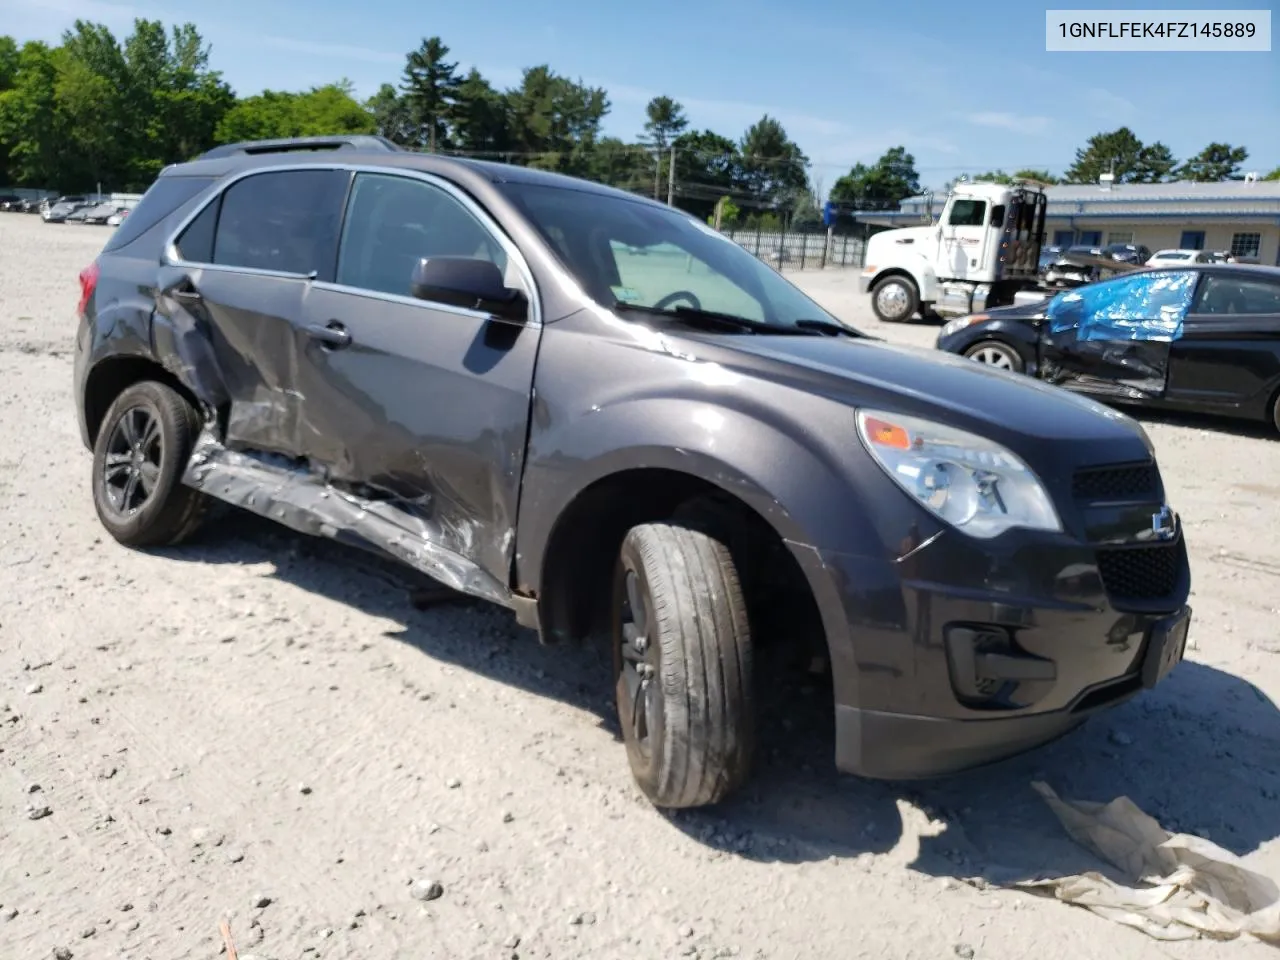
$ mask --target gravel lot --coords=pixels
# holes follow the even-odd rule
[[[360,556],[234,513],[187,548],[145,555],[116,546],[98,526],[88,491],[89,456],[79,443],[70,386],[76,276],[101,247],[107,228],[45,225],[36,217],[0,213],[0,958],[222,958],[219,922],[227,917],[241,957],[458,958],[942,958],[1275,956],[1256,942],[1162,944],[1073,907],[965,879],[1081,870],[1094,864],[1069,841],[1028,782],[1043,777],[1063,796],[1104,801],[1125,793],[1170,827],[1205,834],[1280,879],[1280,614],[1279,445],[1263,433],[1205,420],[1149,421],[1167,484],[1190,533],[1195,583],[1191,657],[1165,685],[1050,747],[983,773],[905,788],[835,776],[827,704],[803,685],[779,692],[754,786],[724,810],[667,817],[646,805],[632,785],[613,719],[605,658],[599,651],[542,648],[503,611],[482,606],[414,610],[398,573]],[[839,316],[895,340],[930,345],[935,331],[925,324],[880,329],[848,273],[831,271],[798,278]]]

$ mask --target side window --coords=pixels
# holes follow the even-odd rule
[[[1046,312],[1052,332],[1057,333],[1074,328],[1080,340],[1112,340],[1165,341],[1178,338],[1196,286],[1197,274],[1189,271],[1170,270],[1126,275],[1065,292],[1051,301]]]
[[[388,174],[361,173],[357,175],[351,194],[341,240],[335,280],[338,284],[395,295],[410,296],[413,270],[420,259],[436,256],[469,257],[488,260],[502,270],[510,286],[522,285],[509,266],[505,250],[473,214],[445,190],[423,180]]]
[[[1280,314],[1280,283],[1270,281],[1212,274],[1205,276],[1198,292],[1194,312],[1198,314],[1226,315],[1241,315]]]
[[[332,272],[343,199],[349,174],[333,170],[292,170],[251,175],[233,184],[222,195],[210,261],[214,264],[296,274],[316,273],[324,278]]]
[[[959,199],[953,203],[948,222],[951,226],[982,226],[985,218],[986,208],[986,201]]]
[[[1004,229],[1006,216],[1006,209],[1005,205],[997,205],[993,208],[991,216],[990,227],[1001,231]]]
[[[171,175],[160,177],[150,186],[136,206],[116,229],[103,248],[109,252],[125,247],[193,198],[213,182],[213,177],[185,177]]]
[[[176,242],[179,255],[184,260],[194,263],[212,263],[214,239],[218,213],[221,203],[221,197],[208,204],[183,232]]]

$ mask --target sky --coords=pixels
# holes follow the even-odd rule
[[[659,93],[681,101],[694,128],[708,128],[735,140],[765,113],[778,118],[812,161],[811,176],[822,193],[856,162],[872,163],[886,148],[901,144],[913,155],[925,186],[938,186],[962,173],[1029,168],[1063,172],[1090,135],[1128,125],[1143,142],[1162,141],[1182,160],[1215,140],[1249,148],[1245,169],[1266,173],[1280,164],[1280,43],[1265,53],[1086,53],[1045,51],[1045,8],[1022,0],[987,0],[981,7],[934,0],[853,3],[828,0],[655,0],[638,4],[577,0],[436,0],[220,0],[215,5],[182,0],[0,0],[0,33],[55,42],[77,17],[107,24],[123,40],[135,17],[196,24],[211,47],[212,64],[242,96],[270,89],[299,89],[348,78],[362,97],[399,78],[405,54],[427,36],[440,35],[462,70],[475,66],[498,87],[518,85],[522,68],[545,63],[560,73],[608,89],[612,105],[604,133],[635,141],[643,128],[645,103]],[[1232,9],[1249,4],[1165,1],[1158,9]],[[1131,9],[1131,5],[1092,0],[1088,9]]]

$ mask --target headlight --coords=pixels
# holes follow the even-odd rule
[[[975,323],[987,320],[989,317],[985,314],[975,314],[954,319],[945,324],[941,329],[939,336],[944,337],[949,336]]]
[[[857,414],[858,433],[873,458],[903,490],[945,522],[971,536],[987,540],[1013,528],[1060,532],[1063,526],[1045,489],[1031,469],[1017,455],[990,440],[937,423],[912,417],[862,409]]]

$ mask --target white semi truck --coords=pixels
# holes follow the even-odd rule
[[[980,182],[959,182],[948,195],[939,219],[929,225],[887,230],[870,236],[859,289],[871,293],[873,310],[883,322],[903,322],[918,312],[953,318],[1012,303],[1020,292],[1036,290],[1047,200],[1041,184],[1021,180],[1010,185]]]

